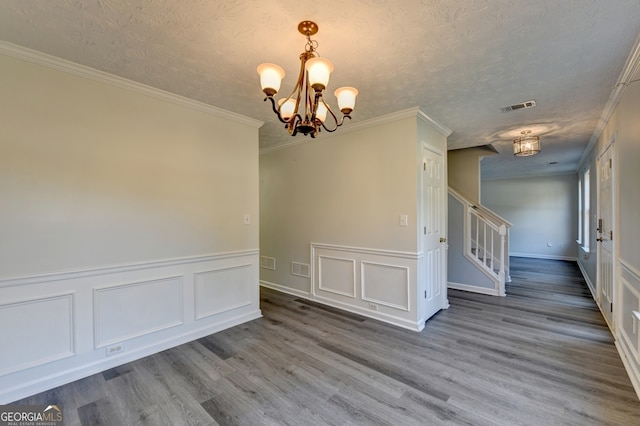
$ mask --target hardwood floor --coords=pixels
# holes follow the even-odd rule
[[[189,424],[256,425],[332,425],[361,424],[420,425],[458,424],[473,425],[640,425],[640,404],[615,348],[612,337],[574,262],[511,258],[512,279],[505,298],[449,290],[450,308],[428,321],[422,333],[409,331],[263,288],[261,306],[264,317],[251,322],[22,400],[20,404],[62,404],[67,425],[185,425]]]

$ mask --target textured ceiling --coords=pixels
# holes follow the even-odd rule
[[[416,106],[454,131],[449,138],[449,149],[491,144],[502,154],[483,160],[483,177],[530,175],[535,172],[555,173],[574,170],[597,124],[618,77],[640,31],[640,0],[397,0],[309,1],[245,0],[1,0],[0,5],[0,39],[265,121],[260,131],[261,149],[292,142],[263,99],[255,69],[260,62],[275,62],[287,71],[282,90],[288,93],[299,68],[298,57],[306,41],[297,31],[298,21],[309,19],[319,23],[319,53],[335,63],[329,89],[351,84],[360,90],[352,122],[361,121]],[[549,129],[542,137],[542,153],[534,157],[513,158],[510,142],[503,134],[535,125],[546,125]],[[502,114],[500,107],[535,99],[538,107]]]

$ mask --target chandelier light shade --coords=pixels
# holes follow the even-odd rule
[[[335,97],[336,96],[340,110],[344,113],[346,110],[349,113],[354,109],[356,97],[358,93],[358,90],[352,87],[341,87],[334,92]]]
[[[359,91],[352,87],[341,87],[334,91],[342,116],[339,120],[336,115],[325,101],[324,92],[328,87],[330,75],[333,70],[333,65],[329,60],[319,57],[317,51],[318,43],[310,37],[318,32],[318,25],[311,21],[302,21],[298,26],[298,31],[307,38],[306,50],[300,54],[301,65],[296,84],[288,97],[284,97],[276,101],[274,97],[280,89],[281,82],[285,75],[284,70],[276,64],[265,63],[258,66],[257,71],[260,76],[261,87],[266,96],[264,100],[270,100],[275,114],[292,136],[301,133],[315,138],[323,127],[328,132],[333,132],[344,123],[345,118],[351,119],[350,113],[355,109],[355,101]]]
[[[277,93],[280,88],[281,82],[285,75],[284,70],[280,66],[273,64],[265,63],[260,65],[257,70],[260,76],[261,84],[264,92],[273,94]]]
[[[518,138],[514,139],[513,143],[514,151],[514,156],[519,156],[519,157],[535,155],[541,151],[540,140],[539,136],[530,135],[531,131],[527,130],[521,132],[522,136]]]

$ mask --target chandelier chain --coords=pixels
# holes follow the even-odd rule
[[[310,53],[315,53],[318,47],[319,46],[317,41],[311,39],[309,33],[307,33],[307,42],[305,48],[305,52]]]

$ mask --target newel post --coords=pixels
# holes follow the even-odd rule
[[[499,228],[500,242],[500,266],[499,273],[500,287],[499,291],[501,296],[506,296],[505,283],[506,279],[505,262],[505,237],[507,230],[506,226],[502,223]]]

